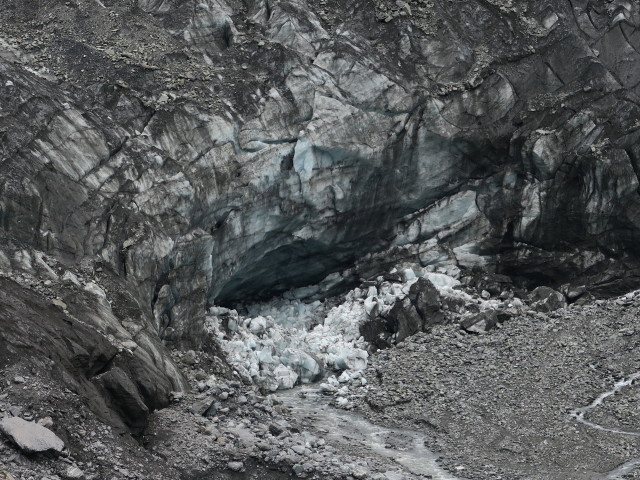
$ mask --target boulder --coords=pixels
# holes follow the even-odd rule
[[[498,322],[498,316],[495,310],[487,310],[467,317],[462,320],[460,324],[460,327],[470,333],[484,333],[494,328]]]
[[[440,295],[437,289],[429,279],[422,277],[412,285],[407,296],[403,299],[396,302],[389,313],[385,326],[387,332],[395,335],[396,342],[399,342],[412,335],[425,330],[434,325],[441,323],[444,319],[444,314],[441,309],[441,304]]]
[[[549,287],[541,286],[533,290],[530,295],[531,307],[535,310],[541,312],[551,312],[567,306],[566,298],[563,294]]]
[[[29,422],[17,417],[0,419],[0,431],[5,435],[22,450],[28,453],[36,453],[50,451],[61,452],[65,446],[64,442],[55,433],[41,425],[33,422]]]
[[[423,331],[427,327],[442,323],[444,320],[444,314],[441,309],[441,300],[439,292],[429,279],[422,277],[412,285],[409,292],[409,297],[422,321],[422,327]]]
[[[62,477],[66,480],[81,480],[85,478],[85,474],[84,473],[81,469],[76,466],[70,466],[66,468],[66,470],[62,473]]]
[[[387,319],[377,315],[375,318],[371,318],[364,322],[360,326],[360,333],[368,344],[372,347],[373,350],[382,349],[390,347],[392,343],[390,338],[392,334],[387,327]]]
[[[244,466],[243,462],[237,461],[230,461],[232,462],[228,462],[227,467],[231,470],[235,472],[240,472],[244,467]]]
[[[192,405],[188,410],[193,414],[198,415],[207,416],[207,412],[211,409],[215,401],[213,397],[206,397],[196,401]]]
[[[410,336],[414,335],[422,330],[423,321],[409,297],[405,298],[396,302],[389,313],[386,325],[387,330],[395,335],[395,340],[399,342]]]

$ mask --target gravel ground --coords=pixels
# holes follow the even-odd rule
[[[574,409],[588,405],[600,394],[612,388],[616,380],[640,370],[639,332],[636,332],[640,297],[629,296],[585,306],[574,305],[550,314],[529,312],[484,335],[468,335],[453,325],[435,327],[431,333],[416,335],[394,349],[381,351],[372,356],[367,372],[371,387],[358,402],[360,410],[375,422],[418,429],[431,435],[431,448],[442,453],[446,464],[470,479],[599,479],[619,465],[640,456],[640,438],[601,431],[576,422],[569,414]],[[632,386],[589,414],[588,420],[630,428],[637,423],[636,388]]]

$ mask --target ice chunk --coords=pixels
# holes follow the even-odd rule
[[[378,305],[377,298],[373,297],[367,297],[364,301],[364,305],[366,313],[371,316],[373,311]]]
[[[366,351],[355,348],[345,348],[341,349],[331,355],[330,358],[338,369],[362,370],[366,368],[368,355]]]
[[[238,327],[238,323],[237,323],[236,319],[231,318],[228,320],[227,327],[231,332],[233,332],[237,331]]]
[[[291,389],[296,383],[299,376],[288,367],[284,365],[280,365],[274,369],[274,375],[278,383],[277,389]]]
[[[434,286],[440,290],[443,289],[451,289],[455,287],[460,285],[459,281],[453,278],[448,275],[441,273],[429,272],[425,272],[424,277],[431,281]]]
[[[324,393],[335,393],[337,390],[338,389],[334,386],[328,383],[323,383],[319,385],[319,390]]]
[[[411,269],[405,269],[402,274],[406,283],[417,278],[415,272]]]
[[[251,319],[249,325],[249,329],[252,334],[257,335],[262,335],[267,328],[267,321],[263,316],[258,316],[258,317]]]

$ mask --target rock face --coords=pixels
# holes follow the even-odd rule
[[[164,347],[141,334],[136,337],[141,346],[132,352],[119,346],[124,338],[130,338],[122,327],[88,297],[76,293],[75,303],[82,305],[81,309],[70,312],[48,304],[35,292],[5,278],[0,279],[0,367],[19,362],[46,370],[65,387],[83,396],[92,410],[104,421],[116,427],[121,431],[130,430],[137,433],[144,427],[148,411],[167,406],[170,391],[185,389],[186,383],[172,362]],[[93,326],[100,321],[103,332]]]
[[[635,2],[537,1],[487,2],[343,2],[327,8],[300,0],[276,1],[135,2],[53,1],[37,7],[3,0],[2,38],[0,42],[0,224],[2,234],[72,263],[95,258],[126,280],[162,339],[198,343],[194,330],[208,303],[228,304],[315,283],[372,252],[386,251],[427,264],[445,262],[482,267],[539,283],[553,283],[563,277],[610,290],[636,280],[640,213],[637,172],[640,167],[638,88],[640,67],[639,8]],[[91,36],[86,25],[100,26]],[[33,34],[31,23],[43,25]]]
[[[19,448],[28,453],[36,453],[50,451],[61,452],[64,448],[64,442],[50,430],[33,422],[29,422],[17,417],[0,419],[0,431],[12,440]]]
[[[57,308],[87,314],[91,325],[111,325],[133,349],[137,369],[127,375],[140,394],[116,370],[101,379],[101,386],[120,406],[124,420],[134,424],[179,378],[157,339],[202,348],[206,307],[272,295],[323,281],[335,288],[378,271],[383,263],[405,259],[428,265],[453,264],[512,276],[517,283],[589,285],[592,290],[613,291],[639,281],[640,63],[640,6],[629,1],[512,1],[424,2],[350,1],[325,4],[300,0],[77,1],[0,2],[0,140],[0,270],[23,272],[30,263],[21,251],[41,251],[70,267],[86,266],[126,291],[128,300],[106,320],[72,298],[56,299]],[[83,283],[83,293],[103,313],[111,300],[98,284]],[[408,333],[417,329],[416,316],[397,322]],[[301,297],[326,293],[313,288],[295,290]],[[71,358],[92,358],[83,345]]]

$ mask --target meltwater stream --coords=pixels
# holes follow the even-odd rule
[[[424,444],[425,437],[417,431],[384,428],[373,424],[359,414],[331,407],[319,391],[310,388],[289,390],[277,394],[278,399],[291,410],[294,417],[311,431],[321,432],[319,436],[339,451],[358,452],[359,456],[368,454],[379,459],[387,459],[389,465],[396,465],[400,468],[384,472],[389,480],[402,480],[409,474],[419,478],[430,478],[440,480],[457,480],[457,478],[440,467],[437,463],[438,456],[426,448]]]
[[[599,395],[592,403],[587,406],[575,409],[569,414],[579,422],[594,429],[623,435],[640,436],[640,432],[628,431],[604,426],[591,422],[585,418],[585,414],[601,405],[606,398],[616,394],[625,387],[630,386],[636,379],[640,378],[640,372],[637,372],[627,377],[622,379],[615,383],[612,389]],[[625,463],[619,466],[604,477],[605,480],[613,480],[621,478],[622,476],[635,470],[640,467],[640,457]]]
[[[615,383],[612,389],[599,395],[592,403],[587,406],[576,409],[571,412],[571,416],[575,418],[579,422],[590,427],[603,431],[626,435],[640,436],[640,432],[636,432],[626,431],[618,429],[606,427],[589,421],[585,418],[585,414],[602,404],[605,399],[619,392],[623,388],[632,384],[636,379],[640,378],[640,372],[637,372]]]

